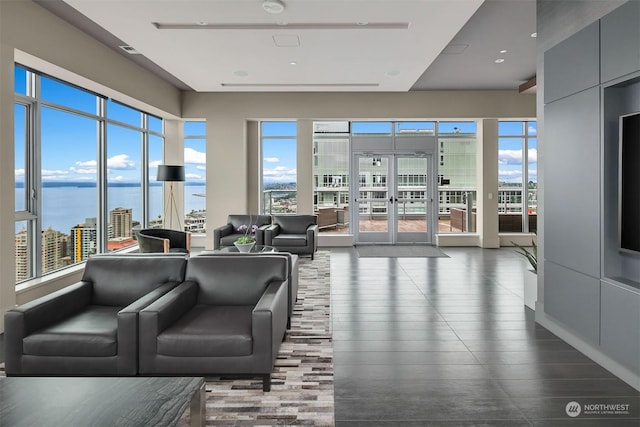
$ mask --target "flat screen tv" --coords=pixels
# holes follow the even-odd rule
[[[640,112],[620,116],[619,179],[619,235],[620,247],[622,251],[640,255]]]

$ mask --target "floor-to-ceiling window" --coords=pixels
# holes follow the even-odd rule
[[[439,233],[475,232],[476,228],[476,155],[477,127],[476,122],[437,122],[437,147],[436,151],[438,171]]]
[[[349,122],[344,121],[338,122],[314,122],[313,149],[313,183],[314,213],[318,215],[319,233],[349,233],[349,179],[350,175],[349,160]]]
[[[184,199],[185,209],[185,230],[195,233],[205,233],[206,213],[205,183],[206,177],[206,122],[202,121],[189,121],[184,123],[184,153],[185,175],[185,195]]]
[[[288,122],[264,121],[260,123],[260,130],[262,161],[262,213],[267,214],[292,214],[297,212],[297,122]]]
[[[16,249],[16,281],[20,282],[33,277],[38,277],[67,266],[84,261],[92,254],[123,249],[136,244],[134,229],[147,225],[152,203],[148,203],[149,163],[149,146],[153,147],[152,155],[161,157],[163,143],[162,120],[101,95],[21,66],[15,66],[15,113]]]
[[[498,179],[499,183],[498,196],[499,232],[534,232],[537,228],[537,125],[535,121],[500,121],[498,129],[499,143],[499,152]]]

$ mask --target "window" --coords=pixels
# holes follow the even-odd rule
[[[206,179],[206,123],[202,121],[191,121],[184,123],[184,151],[185,173],[185,229],[193,233],[205,233],[206,213],[205,183]]]
[[[345,233],[349,231],[349,216],[348,212],[349,196],[349,143],[349,122],[314,122],[313,149],[314,201],[314,211],[318,216],[321,224],[320,233]]]
[[[297,181],[297,122],[261,122],[260,130],[262,153],[262,214],[292,214],[297,212],[297,193],[296,189]]]
[[[149,155],[162,159],[162,120],[82,88],[16,65],[15,121],[16,229],[15,249],[16,257],[16,282],[42,276],[67,266],[84,261],[92,254],[118,250],[135,245],[135,228],[149,225],[149,213],[157,209],[149,196]]]
[[[499,146],[499,152],[498,179],[499,183],[498,196],[499,232],[520,232],[535,231],[537,227],[537,126],[535,121],[500,121],[498,126]]]
[[[476,156],[477,126],[475,122],[437,122],[438,157],[438,190],[439,212],[439,233],[475,232],[476,171]],[[466,214],[471,210],[471,215]]]

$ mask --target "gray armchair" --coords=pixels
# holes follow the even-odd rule
[[[274,246],[279,250],[299,254],[310,254],[313,261],[315,252],[317,251],[318,219],[317,215],[276,215],[273,219],[273,225],[269,227],[265,230],[265,245]]]
[[[255,234],[256,242],[257,245],[264,245],[264,230],[271,224],[272,220],[270,215],[229,215],[226,224],[213,230],[213,235],[214,243],[213,248],[216,249],[223,247],[233,246],[233,244],[237,239],[245,234],[244,232],[238,231],[238,227],[245,225],[250,227],[251,225],[255,224],[258,228]]]
[[[136,375],[138,366],[138,312],[159,297],[183,281],[187,262],[186,255],[148,255],[132,254],[95,256],[88,259],[81,281],[66,288],[12,309],[5,313],[5,337],[4,341],[6,372],[10,376],[28,375],[49,376],[119,376]]]
[[[140,312],[140,375],[187,375],[208,376],[224,374],[260,375],[263,379],[263,391],[270,391],[271,375],[278,351],[285,332],[287,319],[288,261],[284,256],[254,255],[223,256],[210,254],[190,258],[184,283],[175,288]]]
[[[191,234],[183,231],[159,228],[152,228],[148,229],[143,229],[138,232],[137,236],[140,253],[170,253],[174,252],[187,254],[190,252]]]

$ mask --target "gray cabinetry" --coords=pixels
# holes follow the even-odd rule
[[[600,92],[597,86],[545,106],[545,134],[548,142],[545,146],[546,153],[544,163],[545,181],[552,184],[545,186],[545,224],[545,258],[558,264],[594,277],[600,277],[600,122],[599,106]]]
[[[636,372],[640,372],[640,336],[639,332],[640,324],[640,291],[630,289],[603,281],[601,287],[601,346],[604,352]]]
[[[546,51],[544,55],[545,72],[544,93],[544,102],[549,103],[559,99],[589,88],[596,86],[600,83],[600,61],[599,22],[595,22],[557,45]]]
[[[640,1],[630,1],[607,15],[601,19],[601,79],[603,83],[640,70]]]

